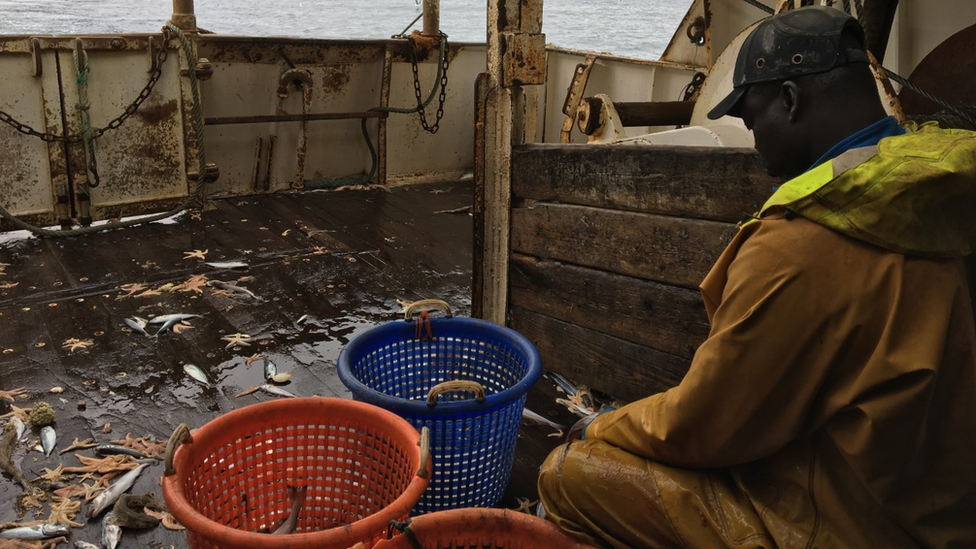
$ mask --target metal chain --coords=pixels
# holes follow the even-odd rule
[[[445,54],[441,56],[440,75],[441,73],[440,83],[439,101],[434,124],[430,125],[427,121],[419,76],[416,46],[414,41],[411,37],[409,40],[411,46],[413,79],[416,99],[422,127],[427,132],[434,134],[438,131],[440,122],[444,114],[444,105],[446,98],[446,91],[448,80],[449,56]],[[447,35],[440,32],[440,40],[443,41],[442,49],[446,51],[446,45]]]
[[[96,129],[92,134],[92,138],[100,137],[109,130],[114,130],[121,126],[131,115],[135,113],[151,93],[162,73],[162,67],[168,56],[166,45],[170,38],[171,33],[169,29],[164,27],[163,32],[163,42],[157,53],[157,59],[156,66],[153,70],[147,83],[134,101],[117,117],[108,123],[105,127]],[[84,140],[84,135],[76,134],[64,136],[39,131],[26,124],[20,122],[4,111],[0,109],[0,122],[6,123],[21,133],[39,138],[45,142],[63,142],[76,143]]]

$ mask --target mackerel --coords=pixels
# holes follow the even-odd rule
[[[291,393],[285,390],[275,386],[268,384],[264,384],[259,386],[260,389],[266,392],[274,395],[292,398],[297,398],[297,395]]]
[[[125,318],[124,321],[132,330],[145,336],[149,337],[148,333],[145,329],[146,324],[145,321],[140,322],[141,319],[137,317],[133,317],[131,318]]]
[[[261,300],[258,296],[246,288],[230,283],[217,280],[212,280],[208,282],[209,286],[234,293],[246,295],[257,300]]]
[[[243,262],[237,261],[232,261],[228,262],[205,262],[205,265],[207,265],[217,269],[239,269],[248,268],[248,264]]]
[[[285,534],[290,534],[294,532],[297,526],[300,511],[306,498],[307,486],[299,488],[288,486],[288,489],[292,503],[291,511],[286,520],[273,531],[271,533],[276,535]]]
[[[134,484],[136,480],[149,463],[143,463],[119,478],[119,480],[93,500],[86,511],[86,517],[92,518],[98,515],[110,506],[114,504],[117,499]]]
[[[183,367],[184,370],[190,377],[204,385],[210,387],[211,384],[205,372],[198,367],[192,364],[185,364]]]
[[[0,532],[0,539],[44,539],[70,535],[70,530],[68,526],[57,523],[46,523],[41,525],[15,527]]]
[[[158,337],[162,333],[170,329],[177,324],[181,323],[184,320],[177,318],[170,318],[169,320],[165,321],[159,329],[154,335],[153,337]]]
[[[96,454],[100,456],[113,455],[126,455],[134,457],[138,459],[146,459],[145,455],[137,450],[128,447],[112,444],[106,444],[97,445],[94,450]]]
[[[167,314],[163,315],[157,316],[149,320],[147,324],[156,324],[165,323],[173,319],[177,319],[180,321],[192,318],[201,318],[203,315],[193,314]]]

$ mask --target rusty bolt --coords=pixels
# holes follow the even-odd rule
[[[118,50],[122,49],[125,45],[125,41],[120,38],[116,38],[111,40],[110,45],[112,49]]]

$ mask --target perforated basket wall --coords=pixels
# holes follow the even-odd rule
[[[164,477],[164,495],[173,514],[186,528],[191,548],[347,548],[359,541],[371,546],[384,533],[390,520],[405,518],[427,485],[427,480],[416,475],[420,466],[419,434],[412,426],[392,413],[364,403],[328,398],[287,399],[249,406],[218,417],[195,432],[192,442],[182,444],[176,451],[174,461],[175,474]],[[287,486],[308,487],[294,534],[276,535],[257,533],[270,530],[291,512]]]
[[[414,510],[415,514],[465,507],[490,507],[500,499],[508,483],[526,394],[541,374],[539,351],[526,339],[515,331],[482,320],[463,318],[435,318],[430,321],[435,340],[415,339],[414,323],[406,321],[389,322],[355,337],[340,353],[339,376],[355,398],[395,412],[417,428],[428,427],[431,433],[431,449],[436,466],[429,487]],[[475,381],[483,386],[486,396],[484,403],[477,403],[470,392],[446,392],[432,409],[426,405],[426,397],[431,388],[443,382],[455,380]]]

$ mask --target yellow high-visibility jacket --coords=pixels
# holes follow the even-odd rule
[[[711,334],[698,350],[688,373],[679,386],[599,416],[586,430],[586,440],[597,440],[661,464],[692,469],[727,469],[751,507],[740,516],[730,513],[729,533],[737,520],[760,520],[777,546],[824,548],[976,547],[976,326],[962,257],[972,253],[976,242],[976,133],[925,126],[882,140],[876,148],[852,150],[784,184],[765,205],[758,219],[745,224],[701,286],[711,324]],[[706,526],[693,508],[668,508],[676,533],[693,548],[697,530]],[[619,511],[639,521],[641,511],[621,503]],[[659,483],[662,505],[669,505],[667,483]],[[740,546],[729,536],[727,546]]]

